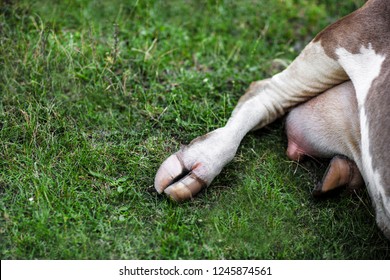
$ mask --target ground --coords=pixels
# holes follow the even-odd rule
[[[282,120],[245,138],[235,158],[210,186],[195,199],[184,204],[177,204],[156,193],[153,187],[154,175],[161,162],[182,145],[201,135],[225,124],[238,99],[252,81],[269,77],[287,66],[310,39],[325,26],[352,11],[365,1],[309,1],[305,0],[251,1],[178,1],[86,1],[46,1],[8,0],[0,4],[0,239],[1,259],[389,259],[390,244],[376,227],[369,197],[365,191],[352,195],[342,193],[325,200],[314,200],[310,193],[326,166],[326,162],[316,161],[300,164],[289,161],[285,155],[286,143]]]

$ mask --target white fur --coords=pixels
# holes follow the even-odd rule
[[[182,151],[181,155],[186,168],[191,169],[197,163],[201,163],[200,167],[195,171],[196,175],[209,184],[220,172],[225,165],[232,160],[243,137],[251,130],[255,128],[260,128],[272,122],[284,114],[288,108],[304,101],[326,90],[332,86],[348,79],[346,74],[338,62],[327,56],[321,44],[312,42],[308,45],[286,70],[276,75],[261,87],[257,91],[253,96],[237,106],[233,112],[225,127],[216,130],[210,133],[203,139],[191,145]]]
[[[369,151],[370,146],[369,135],[369,130],[366,112],[364,106],[366,100],[373,81],[379,76],[383,63],[386,57],[380,54],[377,54],[370,44],[368,48],[361,46],[359,54],[353,54],[342,48],[337,48],[336,53],[339,57],[339,62],[347,72],[354,85],[358,102],[360,118],[361,136],[362,166],[362,174],[366,181],[369,189],[374,197],[378,197],[378,193],[382,197],[386,197],[379,174],[373,170],[372,157]]]
[[[379,75],[381,70],[382,64],[386,57],[380,54],[377,54],[370,44],[368,48],[362,46],[360,49],[360,53],[356,54],[352,54],[345,49],[341,48],[336,49],[336,53],[339,57],[338,61],[343,67],[348,74],[353,83],[355,87],[358,103],[360,108],[365,102],[368,93],[372,83]]]
[[[233,112],[226,126],[231,130],[232,135],[238,134],[243,137],[248,132],[255,127],[260,128],[272,122],[277,118],[283,115],[287,109],[316,95],[343,81],[348,80],[348,77],[337,61],[327,56],[321,44],[311,42],[286,70],[274,76],[253,97],[238,106]]]

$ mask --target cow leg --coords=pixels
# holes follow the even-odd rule
[[[321,181],[320,181],[312,192],[313,196],[318,197],[323,195],[332,190],[345,186],[348,190],[353,191],[364,187],[364,181],[358,168],[354,162],[347,158],[343,156],[335,156],[331,161]]]
[[[204,187],[209,185],[212,181],[221,171],[224,166],[232,160],[242,139],[249,131],[265,126],[284,114],[288,110],[297,104],[303,102],[337,84],[348,79],[348,77],[338,62],[326,54],[320,42],[311,42],[291,64],[286,70],[274,76],[270,80],[253,83],[247,93],[242,97],[225,126],[193,140],[189,145],[184,147],[164,161],[157,172],[155,179],[155,188],[160,193],[164,192],[175,201],[181,201],[191,198]]]

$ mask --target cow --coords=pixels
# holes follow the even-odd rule
[[[361,8],[332,24],[318,34],[286,69],[266,80],[253,82],[247,91],[239,100],[225,126],[197,138],[166,159],[157,171],[154,184],[158,193],[164,193],[177,202],[193,198],[201,189],[211,184],[213,180],[234,157],[241,141],[248,132],[261,128],[290,112],[291,116],[287,118],[287,135],[289,139],[287,155],[294,160],[298,160],[305,155],[333,157],[321,183],[315,189],[314,194],[321,194],[342,184],[347,184],[356,187],[366,185],[374,209],[377,224],[387,238],[390,239],[390,113],[390,0],[368,0]],[[328,139],[319,146],[312,145],[314,139],[325,135],[339,136]],[[332,109],[332,99],[340,101],[344,97],[339,111]],[[314,119],[317,113],[321,115],[322,122],[318,123]],[[352,96],[337,96],[339,92],[343,94],[352,92]],[[352,120],[346,121],[347,116],[352,116]],[[321,111],[321,107],[330,109]],[[341,118],[336,123],[334,118]],[[309,128],[303,126],[309,123]]]

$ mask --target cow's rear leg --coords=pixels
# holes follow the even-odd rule
[[[250,87],[248,92],[239,102],[225,126],[203,136],[197,138],[187,146],[169,157],[163,162],[155,177],[155,187],[159,194],[163,192],[176,201],[180,201],[192,198],[203,187],[209,185],[220,172],[224,166],[232,160],[243,137],[251,130],[263,127],[286,113],[288,109],[348,79],[345,72],[337,60],[327,55],[320,42],[311,42],[291,64],[286,70],[274,76],[266,82],[257,82]]]
[[[351,191],[357,190],[364,187],[364,181],[358,168],[354,162],[346,157],[342,156],[336,156],[332,158],[332,159],[321,181],[320,181],[312,192],[313,196],[318,197],[323,195],[331,191],[341,187],[345,187]]]
[[[189,145],[183,147],[177,152],[166,159],[162,164],[158,170],[155,179],[155,187],[159,194],[163,192],[176,201],[182,201],[193,198],[201,189],[209,185],[212,181],[221,171],[226,164],[232,160],[244,135],[250,130],[255,128],[258,123],[257,116],[257,111],[261,111],[261,104],[259,107],[259,98],[265,88],[270,81],[268,80],[253,82],[245,94],[241,98],[226,126],[215,130],[207,134],[194,139]]]

